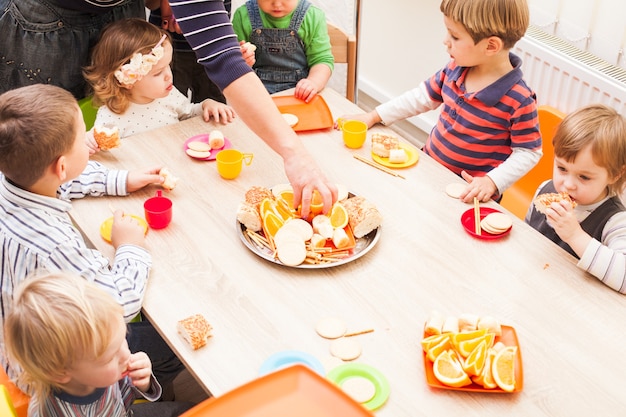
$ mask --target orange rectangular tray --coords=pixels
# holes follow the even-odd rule
[[[309,103],[303,101],[292,96],[273,96],[272,98],[281,113],[289,113],[298,116],[298,123],[292,127],[296,132],[303,131],[316,130],[332,128],[334,123],[332,115],[328,106],[324,99],[320,95],[316,95]]]
[[[303,365],[294,365],[268,374],[243,385],[221,396],[208,399],[181,415],[181,417],[286,417],[375,417],[372,413],[351,398],[336,385]]]
[[[523,371],[521,353],[516,333],[513,327],[502,325],[502,336],[496,337],[495,342],[500,341],[507,346],[518,346],[515,364],[515,389],[511,392],[520,392],[523,388]],[[482,386],[474,383],[463,387],[452,387],[442,384],[435,376],[433,370],[433,363],[428,360],[425,352],[423,352],[424,365],[427,383],[432,387],[451,390],[470,391],[476,392],[499,393],[508,393],[500,388],[490,389],[485,388]]]

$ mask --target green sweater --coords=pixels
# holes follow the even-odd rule
[[[326,18],[324,12],[311,4],[298,31],[299,36],[303,41],[308,64],[310,68],[315,65],[322,63],[328,65],[332,71],[334,68],[334,60],[331,49],[330,41],[326,24]],[[246,5],[244,4],[235,11],[232,22],[234,31],[240,41],[249,41],[252,30],[251,24]],[[293,13],[281,18],[275,18],[267,14],[260,10],[261,19],[265,28],[288,28]]]

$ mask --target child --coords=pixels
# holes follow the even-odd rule
[[[234,112],[231,107],[208,98],[201,103],[193,103],[174,87],[170,65],[173,52],[171,41],[166,32],[142,19],[123,19],[112,23],[105,28],[92,53],[91,65],[85,69],[85,76],[94,90],[94,104],[99,107],[94,125],[111,124],[118,126],[120,138],[152,129],[176,123],[182,120],[202,114],[206,122],[211,118],[224,124],[233,120]],[[95,152],[97,146],[89,134],[90,146]]]
[[[248,0],[245,5],[239,6],[233,17],[233,28],[240,41],[248,41],[256,47],[256,62],[253,67],[270,94],[295,87],[294,96],[308,102],[326,86],[334,68],[334,62],[324,12],[311,4],[306,0],[286,0],[279,2],[272,0]]]
[[[423,151],[464,179],[469,183],[460,197],[464,202],[471,202],[475,196],[481,201],[497,198],[536,164],[541,156],[541,140],[538,124],[535,95],[522,79],[521,60],[509,51],[524,34],[529,24],[529,11],[526,0],[443,0],[440,6],[447,32],[444,43],[452,60],[432,77],[417,87],[365,114],[341,116],[345,119],[359,119],[371,126],[379,122],[388,125],[397,120],[407,118],[444,105],[437,124],[430,134]]]
[[[95,161],[89,161],[89,152],[85,142],[85,127],[80,109],[73,95],[62,88],[44,84],[36,84],[6,92],[0,96],[0,251],[2,258],[0,265],[0,325],[11,310],[14,288],[37,270],[73,272],[103,287],[123,307],[126,320],[130,321],[140,310],[151,266],[151,256],[145,248],[143,228],[130,216],[125,216],[118,210],[114,215],[111,239],[116,251],[112,266],[103,254],[88,247],[70,219],[71,199],[89,196],[114,195],[122,196],[153,183],[161,183],[164,179],[157,174],[162,167],[157,167],[144,171],[111,171]],[[148,352],[153,363],[178,360],[148,322],[140,322],[130,341],[141,344],[141,350]],[[181,369],[182,365],[175,372],[155,373],[165,388]],[[0,362],[12,379],[17,373],[1,353]],[[4,338],[0,332],[0,349]]]
[[[156,402],[161,395],[161,388],[152,373],[150,360],[144,352],[130,353],[126,339],[126,329],[122,308],[111,296],[95,285],[74,274],[57,273],[29,278],[16,289],[12,310],[6,318],[5,329],[6,346],[8,354],[23,370],[19,377],[23,384],[30,387],[32,396],[29,405],[29,416],[126,416],[134,400],[138,398]],[[178,415],[193,405],[186,403],[162,402],[149,406],[151,413],[140,404],[134,406],[132,415]]]
[[[573,208],[569,202],[552,203],[544,216],[531,205],[526,217],[526,222],[579,259],[578,266],[596,277],[616,291],[626,294],[626,210],[619,197],[624,191],[626,182],[626,119],[614,110],[604,105],[589,105],[566,116],[557,129],[553,140],[555,157],[554,161],[553,178],[540,186],[536,195],[555,192],[566,192],[577,205]]]

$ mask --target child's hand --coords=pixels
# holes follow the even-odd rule
[[[230,123],[235,117],[235,112],[233,108],[227,105],[217,101],[211,99],[207,99],[202,102],[203,116],[204,119],[207,123],[211,117],[217,122],[224,124]]]
[[[472,203],[475,196],[480,202],[488,202],[498,191],[494,183],[489,176],[474,177],[462,170],[461,174],[462,178],[468,182],[468,185],[464,192],[459,197],[464,203]]]
[[[588,233],[583,230],[579,223],[573,208],[570,202],[564,200],[559,202],[553,202],[546,211],[546,216],[548,223],[555,231],[560,238],[566,243],[581,257],[592,238]]]
[[[367,113],[363,113],[347,115],[342,115],[336,120],[334,124],[334,128],[340,130],[339,123],[338,125],[339,120],[358,120],[363,122],[367,124],[368,128],[372,127],[374,124],[381,122],[381,118],[375,110]]]
[[[114,219],[111,231],[111,243],[116,250],[120,245],[128,244],[143,247],[145,240],[145,234],[143,226],[139,224],[136,219],[129,215],[125,215],[122,210],[116,210],[114,214]]]
[[[127,191],[130,193],[138,190],[148,185],[153,184],[162,184],[166,180],[162,176],[158,175],[162,167],[158,167],[157,168],[153,168],[143,171],[139,171],[135,170],[129,172],[127,180]]]
[[[92,155],[100,151],[100,149],[94,137],[93,133],[93,129],[91,130],[86,132],[85,138],[86,140],[86,144],[89,149],[89,154]]]
[[[242,54],[243,58],[250,67],[252,67],[255,63],[256,62],[255,55],[256,46],[248,42],[244,41],[240,41],[240,47]]]
[[[151,387],[150,378],[152,374],[151,367],[151,361],[145,352],[138,352],[130,355],[129,364],[128,366],[129,376],[134,386],[139,390],[146,393]]]
[[[294,95],[297,98],[303,100],[308,103],[311,100],[316,96],[319,90],[316,84],[307,78],[302,78],[297,84],[295,88]]]

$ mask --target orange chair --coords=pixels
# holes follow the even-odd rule
[[[542,136],[543,154],[537,165],[505,191],[500,204],[519,218],[524,220],[525,216],[532,201],[533,196],[540,184],[546,180],[552,178],[554,154],[552,143],[552,139],[557,127],[565,116],[562,112],[552,107],[543,105],[538,107],[539,128]]]
[[[11,402],[9,409],[13,409],[16,417],[27,417],[28,405],[30,397],[24,393],[10,380],[2,367],[0,367],[0,386],[2,386],[3,391],[6,390],[6,393]],[[0,415],[4,416],[4,414],[0,414]]]
[[[7,389],[4,385],[0,385],[0,416],[7,417],[18,417]]]

